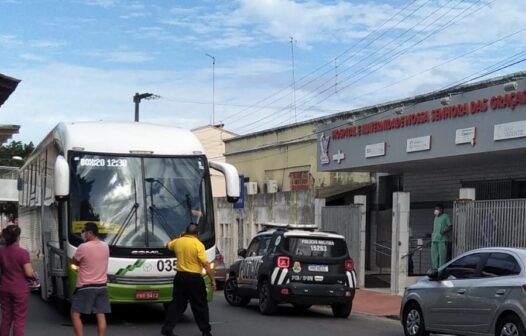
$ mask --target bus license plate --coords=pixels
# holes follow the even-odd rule
[[[316,272],[329,272],[328,265],[309,265],[308,268],[309,271]]]
[[[153,290],[137,290],[135,293],[135,299],[138,300],[154,300],[159,299],[160,293],[159,295],[159,291]]]

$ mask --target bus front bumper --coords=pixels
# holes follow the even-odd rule
[[[138,285],[118,284],[109,282],[107,285],[111,303],[120,304],[152,303],[167,303],[172,301],[173,285],[171,284],[150,284]],[[204,278],[207,294],[207,300],[210,302],[213,298],[213,290],[209,279],[206,275]]]

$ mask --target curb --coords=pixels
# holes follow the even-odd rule
[[[380,318],[385,318],[393,320],[400,321],[400,317],[398,314],[392,315],[381,315],[373,314],[366,312],[356,310],[352,309],[351,316],[354,314],[367,315],[365,316]],[[319,309],[324,311],[327,312],[332,313],[331,309],[329,306],[323,305],[313,305],[313,308]]]

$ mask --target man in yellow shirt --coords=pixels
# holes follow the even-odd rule
[[[205,283],[201,273],[203,268],[212,282],[212,288],[216,289],[216,284],[206,255],[204,246],[198,238],[198,224],[191,222],[182,236],[171,241],[167,245],[168,249],[174,251],[177,259],[177,272],[174,278],[173,299],[167,311],[165,321],[160,333],[165,336],[174,336],[173,330],[186,308],[189,301],[194,317],[194,318],[203,336],[211,336],[211,327],[209,321],[209,313]]]

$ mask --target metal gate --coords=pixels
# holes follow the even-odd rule
[[[454,203],[453,220],[454,229],[453,244],[453,255],[456,256],[470,250],[483,247],[526,247],[526,199],[511,199],[509,200],[473,201],[458,201]]]
[[[322,230],[328,231],[332,231],[344,236],[346,239],[349,250],[349,252],[355,263],[355,269],[360,270],[362,265],[359,265],[360,261],[360,226],[361,220],[360,205],[352,204],[351,205],[322,207],[322,219],[321,224]]]

